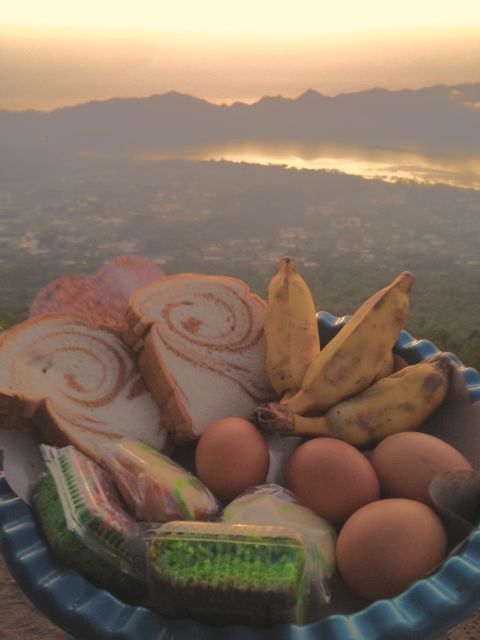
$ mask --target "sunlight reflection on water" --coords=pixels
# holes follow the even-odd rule
[[[337,171],[370,179],[381,179],[385,181],[409,180],[431,184],[444,184],[460,187],[480,189],[480,156],[429,156],[418,151],[370,149],[335,145],[322,145],[283,141],[233,141],[220,144],[179,149],[163,149],[137,155],[137,158],[145,160],[158,160],[176,158],[195,160],[220,160],[268,165],[272,164],[301,169],[326,170]]]

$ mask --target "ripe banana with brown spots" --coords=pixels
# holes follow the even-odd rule
[[[324,416],[308,417],[285,413],[283,417],[264,409],[257,410],[256,422],[267,431],[289,435],[313,437],[324,436],[339,438],[357,446],[361,446],[378,441],[394,433],[416,429],[441,405],[447,394],[449,385],[450,359],[444,354],[437,354],[431,358],[414,365],[410,365],[375,383],[361,393],[332,407]]]
[[[317,355],[308,368],[297,393],[278,404],[280,414],[286,407],[292,414],[305,415],[313,413],[318,415],[343,400],[359,393],[371,385],[385,369],[391,357],[391,352],[399,334],[406,322],[409,309],[409,293],[414,281],[414,275],[408,272],[403,272],[389,285],[377,292],[364,302],[340,331]]]
[[[275,392],[281,397],[289,397],[299,390],[307,370],[320,352],[320,341],[315,307],[311,292],[306,282],[298,272],[295,260],[289,257],[284,257],[279,261],[277,269],[268,286],[268,303],[264,326],[264,332],[266,344],[266,371]]]

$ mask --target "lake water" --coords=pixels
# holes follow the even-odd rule
[[[354,147],[311,144],[283,141],[234,141],[217,145],[171,150],[162,150],[140,155],[141,159],[156,160],[171,158],[178,158],[194,160],[221,160],[268,165],[272,164],[301,169],[337,171],[370,179],[380,179],[391,182],[399,180],[411,180],[423,183],[436,184],[438,183],[467,188],[480,189],[480,156],[428,156],[416,151],[367,149]]]

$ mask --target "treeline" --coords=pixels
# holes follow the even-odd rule
[[[411,308],[406,329],[416,338],[428,338],[441,350],[453,352],[466,365],[480,370],[480,328],[478,321],[480,314],[479,277],[473,272],[468,272],[451,263],[449,272],[441,275],[427,266],[415,266],[416,281],[411,294]],[[351,314],[375,291],[389,283],[398,271],[392,269],[391,273],[380,272],[375,265],[359,267],[338,264],[328,267],[300,269],[311,288],[318,309],[327,311],[339,316]],[[254,268],[229,262],[217,262],[207,265],[198,258],[187,261],[173,261],[169,266],[169,273],[188,271],[230,275],[243,279],[259,295],[265,299],[269,280],[274,270],[274,264],[267,265],[261,272]],[[23,290],[11,291],[12,301],[0,315],[0,326],[6,328],[28,316],[28,309],[35,292],[34,282],[24,278]],[[52,273],[52,278],[61,274]]]

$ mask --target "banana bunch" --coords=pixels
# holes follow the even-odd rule
[[[271,432],[313,437],[323,435],[340,438],[359,446],[399,431],[417,428],[443,401],[447,393],[450,361],[444,354],[393,373],[393,347],[406,322],[409,310],[409,293],[414,281],[413,273],[403,272],[387,286],[374,294],[362,304],[349,321],[325,347],[320,349],[315,309],[310,290],[299,274],[293,258],[282,258],[268,288],[268,307],[265,325],[266,351],[266,369],[272,385],[281,400],[257,408],[252,419],[262,428]]]
[[[375,380],[392,372],[392,349],[407,319],[409,307],[409,292],[415,278],[410,272],[403,272],[388,286],[372,295],[355,313],[350,320],[324,348],[320,349],[314,303],[308,286],[298,273],[295,263],[291,258],[283,258],[268,288],[268,305],[264,330],[266,342],[266,370],[275,391],[280,395],[284,394],[282,401],[294,414],[306,415],[311,412],[321,413],[348,397],[355,395],[369,386]]]
[[[409,309],[409,293],[415,277],[408,272],[403,272],[388,286],[377,292],[361,305],[351,318],[332,340],[323,348],[307,370],[299,391],[284,402],[293,413],[303,415],[313,412],[322,413],[339,402],[364,390],[374,381],[385,367],[391,357],[393,347],[406,322]]]
[[[378,441],[394,433],[417,429],[445,399],[449,386],[450,359],[444,354],[439,354],[427,360],[404,368],[389,376],[378,381],[359,394],[335,405],[323,415],[311,417],[293,414],[287,410],[282,414],[272,411],[267,407],[257,410],[262,413],[261,420],[265,430],[310,437],[327,436],[342,439],[354,445],[359,446]]]

